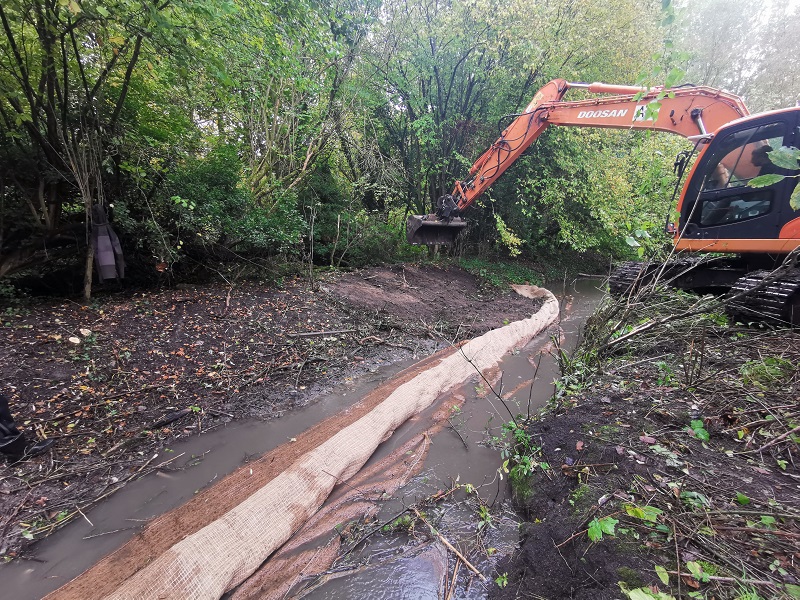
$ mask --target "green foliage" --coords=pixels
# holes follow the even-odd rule
[[[754,385],[760,388],[765,389],[780,382],[785,378],[794,373],[795,369],[792,362],[780,357],[775,356],[773,357],[765,357],[758,361],[749,361],[740,367],[740,372],[743,382],[747,385]]]
[[[783,146],[777,149],[767,152],[767,156],[773,164],[783,169],[790,170],[800,170],[798,163],[800,160],[800,150]],[[754,188],[759,188],[771,186],[782,181],[787,178],[797,179],[800,175],[763,174],[749,180],[747,185]],[[790,197],[790,207],[794,210],[800,210],[800,186],[796,185]]]
[[[589,524],[587,531],[587,535],[592,542],[596,542],[603,539],[604,534],[612,537],[615,536],[615,528],[619,521],[609,516],[598,518],[594,518]]]
[[[504,472],[508,477],[516,493],[523,497],[527,496],[530,492],[527,479],[536,469],[549,470],[551,465],[540,460],[541,448],[535,444],[523,426],[515,422],[511,422],[503,424],[503,436],[506,440],[501,452],[502,465],[497,471],[502,480]]]
[[[650,256],[668,247],[662,233],[664,217],[671,208],[675,177],[671,171],[674,155],[686,145],[682,140],[665,135],[583,129],[555,128],[546,132],[515,172],[526,172],[515,182],[500,184],[504,190],[514,186],[515,204],[504,208],[509,214],[503,215],[506,223],[534,250],[551,252],[564,245],[581,253],[591,250],[620,257]]]
[[[705,429],[704,425],[704,421],[701,419],[696,419],[691,421],[690,426],[691,431],[694,436],[698,439],[704,442],[709,441],[710,437],[709,432]]]
[[[542,281],[541,275],[530,267],[520,262],[492,261],[479,258],[466,258],[459,261],[461,267],[480,278],[485,284],[499,288],[506,288],[511,284],[524,284],[541,285]]]

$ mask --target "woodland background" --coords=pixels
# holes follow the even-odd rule
[[[742,95],[752,112],[794,105],[800,92],[800,9],[797,2],[737,0],[418,0],[102,0],[3,0],[0,15],[0,296],[25,285],[64,294],[81,290],[87,263],[92,207],[103,206],[122,242],[131,283],[145,285],[212,274],[230,279],[251,268],[278,272],[287,263],[346,266],[415,258],[425,251],[404,244],[405,215],[431,211],[434,203],[497,136],[500,128],[550,79],[652,85],[690,83],[715,86]],[[672,203],[674,157],[688,142],[670,135],[553,127],[472,210],[467,239],[452,252],[481,256],[556,257],[568,251],[612,258],[653,251],[664,242],[660,233]]]

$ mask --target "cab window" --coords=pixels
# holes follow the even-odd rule
[[[776,172],[776,168],[769,160],[767,153],[782,146],[785,132],[785,122],[780,121],[739,131],[731,134],[722,139],[715,152],[706,163],[702,173],[703,179],[702,191],[707,191],[745,186],[749,180],[757,176]]]

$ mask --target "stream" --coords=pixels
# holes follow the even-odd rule
[[[4,597],[20,600],[37,599],[61,586],[125,543],[154,518],[185,503],[197,493],[250,460],[290,440],[318,422],[347,408],[369,391],[405,367],[406,363],[391,365],[338,388],[332,393],[304,408],[268,422],[239,422],[177,443],[161,453],[156,462],[172,459],[170,472],[157,472],[132,482],[84,516],[37,544],[35,560],[18,560],[0,567]],[[434,437],[422,472],[382,507],[377,521],[388,520],[408,506],[456,483],[470,483],[485,504],[491,504],[491,515],[476,516],[478,502],[470,502],[462,490],[436,508],[436,528],[459,547],[481,547],[486,551],[470,553],[472,563],[489,578],[494,578],[495,560],[516,548],[519,527],[508,497],[508,485],[498,477],[499,453],[497,442],[509,413],[477,375],[454,393],[465,397],[461,410],[450,419],[451,424]],[[335,572],[294,587],[294,596],[317,599],[388,598],[440,598],[442,582],[454,568],[441,544],[420,543],[421,536],[395,530],[389,535],[374,535],[355,549]],[[512,414],[535,412],[551,397],[559,368],[547,348],[552,330],[537,337],[519,353],[505,357],[501,363],[502,393]],[[575,345],[583,324],[603,295],[599,280],[584,279],[565,286],[560,282],[549,287],[569,309],[562,314],[563,347],[569,350]],[[419,433],[416,419],[411,419],[377,450],[366,466],[375,463]],[[467,576],[469,571],[462,567],[459,582],[452,591],[452,598],[486,598],[487,585]]]

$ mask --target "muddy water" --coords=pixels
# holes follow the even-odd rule
[[[37,599],[65,583],[134,536],[148,521],[188,501],[195,493],[255,457],[274,448],[348,406],[407,365],[395,363],[341,389],[309,407],[270,422],[236,423],[176,444],[153,461],[153,465],[173,458],[171,472],[153,474],[130,484],[101,505],[86,513],[86,518],[73,523],[37,545],[35,561],[17,561],[0,567],[3,596],[20,600]],[[506,485],[497,477],[498,449],[492,439],[500,436],[500,426],[509,419],[509,413],[477,376],[456,392],[466,398],[462,410],[451,416],[452,429],[442,431],[433,441],[423,473],[402,491],[402,496],[386,504],[378,518],[389,518],[410,504],[441,489],[449,489],[453,480],[474,484],[483,500],[492,503],[492,517],[479,540],[486,547],[496,548],[496,557],[513,550],[517,541],[517,526],[506,498]],[[336,578],[318,585],[307,598],[438,598],[444,573],[453,571],[446,554],[438,544],[415,545],[418,538],[376,535],[354,552]],[[550,337],[546,334],[532,341],[525,350],[502,361],[502,392],[513,415],[535,410],[551,396],[558,367],[544,349]],[[561,284],[550,286],[554,293],[574,299],[561,324],[567,348],[574,344],[581,326],[601,296],[597,282],[584,280],[565,287]],[[461,497],[444,504],[436,517],[437,527],[455,542],[476,538],[474,509]],[[373,464],[417,434],[426,414],[403,425],[370,459]],[[477,583],[458,587],[452,598],[484,598],[486,589]],[[493,560],[485,551],[469,559],[488,576],[492,574]],[[536,381],[531,380],[541,355]]]
[[[427,509],[439,532],[469,557],[470,562],[490,580],[500,575],[495,569],[496,559],[515,550],[518,540],[518,524],[508,496],[508,486],[498,475],[499,456],[498,439],[502,437],[502,424],[510,419],[509,410],[514,415],[536,412],[552,395],[559,368],[551,352],[552,329],[535,338],[519,354],[508,356],[501,362],[502,379],[491,387],[477,375],[456,392],[466,397],[462,409],[450,418],[452,429],[443,431],[433,439],[423,473],[402,490],[400,497],[386,503],[378,516],[379,523],[389,520],[408,506],[441,490],[449,490],[455,482],[473,484],[484,505],[491,505],[491,516],[481,524],[476,498],[460,490],[450,500]],[[455,566],[455,561],[441,558],[441,546],[418,542],[428,537],[394,534],[372,536],[326,576],[305,582],[294,589],[295,597],[318,600],[350,600],[356,598],[387,599],[441,599],[445,581]],[[580,280],[567,287],[554,285],[549,287],[562,301],[562,348],[569,349],[575,346],[586,318],[591,314],[602,295],[597,280]],[[483,583],[472,577],[463,566],[450,598],[467,599],[485,599],[491,582]],[[421,415],[402,426],[376,453],[370,461],[375,461],[418,432],[413,427]],[[493,393],[492,389],[505,398],[506,409]]]
[[[408,361],[378,368],[358,381],[340,386],[336,393],[328,395],[312,405],[268,422],[231,423],[204,434],[175,444],[158,456],[151,464],[156,465],[171,459],[168,472],[158,472],[131,483],[104,502],[86,513],[86,518],[74,522],[36,545],[36,560],[23,560],[0,566],[1,598],[13,598],[17,600],[38,599],[75,577],[103,557],[124,544],[154,518],[188,501],[196,493],[244,464],[250,459],[261,455],[299,435],[308,428],[348,407],[365,394],[413,362]]]

